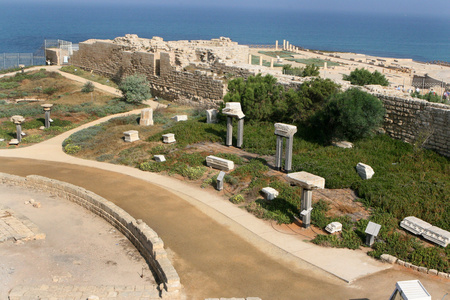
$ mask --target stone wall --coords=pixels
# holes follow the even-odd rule
[[[89,70],[93,70],[98,73],[114,78],[119,79],[129,75],[138,74],[142,74],[146,76],[150,83],[153,95],[158,96],[171,101],[187,101],[204,106],[212,106],[221,101],[226,91],[226,87],[221,80],[215,79],[211,72],[197,71],[192,72],[178,71],[171,63],[171,57],[170,53],[163,52],[157,53],[125,51],[123,46],[103,41],[99,41],[89,42],[79,43],[79,50],[75,52],[72,58],[71,63],[84,69]]]
[[[82,206],[106,220],[128,238],[139,251],[149,264],[156,275],[157,282],[162,283],[167,294],[174,296],[178,296],[181,288],[180,278],[167,256],[163,242],[156,232],[152,230],[149,226],[140,220],[136,220],[125,211],[111,202],[89,191],[71,184],[35,175],[24,177],[0,173],[0,184],[7,184],[24,187],[50,193],[59,197],[76,203]]]
[[[386,111],[384,128],[391,137],[410,143],[418,142],[426,148],[431,149],[445,156],[450,157],[450,106],[442,104],[434,103],[423,100],[410,98],[409,99],[378,94],[373,94],[383,101]]]

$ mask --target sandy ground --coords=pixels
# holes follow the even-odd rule
[[[0,243],[0,299],[7,299],[7,294],[12,287],[19,285],[61,284],[78,285],[150,285],[156,283],[145,261],[131,243],[124,236],[108,223],[87,210],[66,200],[59,199],[44,193],[38,193],[16,187],[0,185],[0,205],[8,207],[26,217],[39,227],[39,231],[46,234],[46,239],[15,243],[11,241]],[[42,207],[38,208],[23,203],[31,199],[40,202]]]

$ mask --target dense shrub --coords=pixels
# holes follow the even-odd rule
[[[131,75],[124,78],[121,82],[118,88],[122,93],[125,101],[131,103],[140,103],[145,100],[151,98],[151,95],[149,83],[146,77],[143,75],[134,74],[136,75]]]
[[[350,81],[352,85],[357,85],[362,86],[371,84],[375,85],[388,86],[390,82],[386,79],[384,75],[377,71],[373,73],[365,69],[359,69],[357,68],[348,75],[343,75],[343,80]]]
[[[94,85],[91,81],[87,81],[89,82],[86,82],[83,86],[81,90],[81,92],[85,93],[89,93],[94,91]]]
[[[254,121],[295,123],[308,120],[318,109],[322,107],[326,99],[333,94],[338,92],[339,86],[330,80],[317,78],[303,83],[298,90],[290,89],[286,91],[281,85],[277,84],[277,79],[270,75],[262,76],[259,74],[255,76],[251,76],[245,81],[241,78],[231,80],[228,85],[228,92],[224,98],[224,102],[240,102],[247,119]]]
[[[437,94],[433,93],[430,92],[423,95],[422,95],[418,92],[413,92],[412,94],[411,92],[411,97],[422,99],[426,100],[430,102],[440,103],[442,102],[445,103],[445,99],[444,101],[443,98],[441,102],[441,97]]]
[[[376,97],[358,89],[350,89],[346,91],[332,96],[323,110],[318,113],[315,119],[315,126],[322,134],[326,140],[337,139],[344,139],[354,141],[369,136],[376,128],[381,127],[385,111],[382,102]]]

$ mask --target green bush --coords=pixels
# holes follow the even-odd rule
[[[77,145],[70,144],[66,144],[64,147],[64,151],[68,154],[74,154],[80,151],[81,149],[81,147]]]
[[[232,203],[237,204],[241,203],[245,201],[245,198],[240,194],[238,194],[233,196],[229,199]]]
[[[81,90],[81,92],[85,93],[89,93],[94,91],[94,85],[91,81],[87,81],[89,82],[86,82],[83,86]]]
[[[373,84],[374,85],[388,86],[390,82],[386,79],[384,75],[377,71],[373,73],[365,69],[359,69],[357,68],[348,75],[343,75],[343,80],[350,81],[352,85],[357,85],[361,86]]]
[[[146,77],[143,75],[134,74],[136,75],[131,75],[124,78],[121,82],[118,88],[122,92],[124,100],[129,103],[140,103],[145,100],[151,98],[150,86],[148,81]]]
[[[382,124],[385,111],[382,102],[376,97],[358,89],[353,88],[341,93],[332,96],[323,110],[318,113],[315,119],[315,126],[328,141],[335,139],[355,141],[371,135],[375,129],[379,128]]]

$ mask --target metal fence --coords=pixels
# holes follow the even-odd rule
[[[2,53],[0,56],[0,69],[4,69],[17,68],[21,65],[28,66],[41,65],[45,65],[45,59],[44,55],[37,55],[34,53]]]

